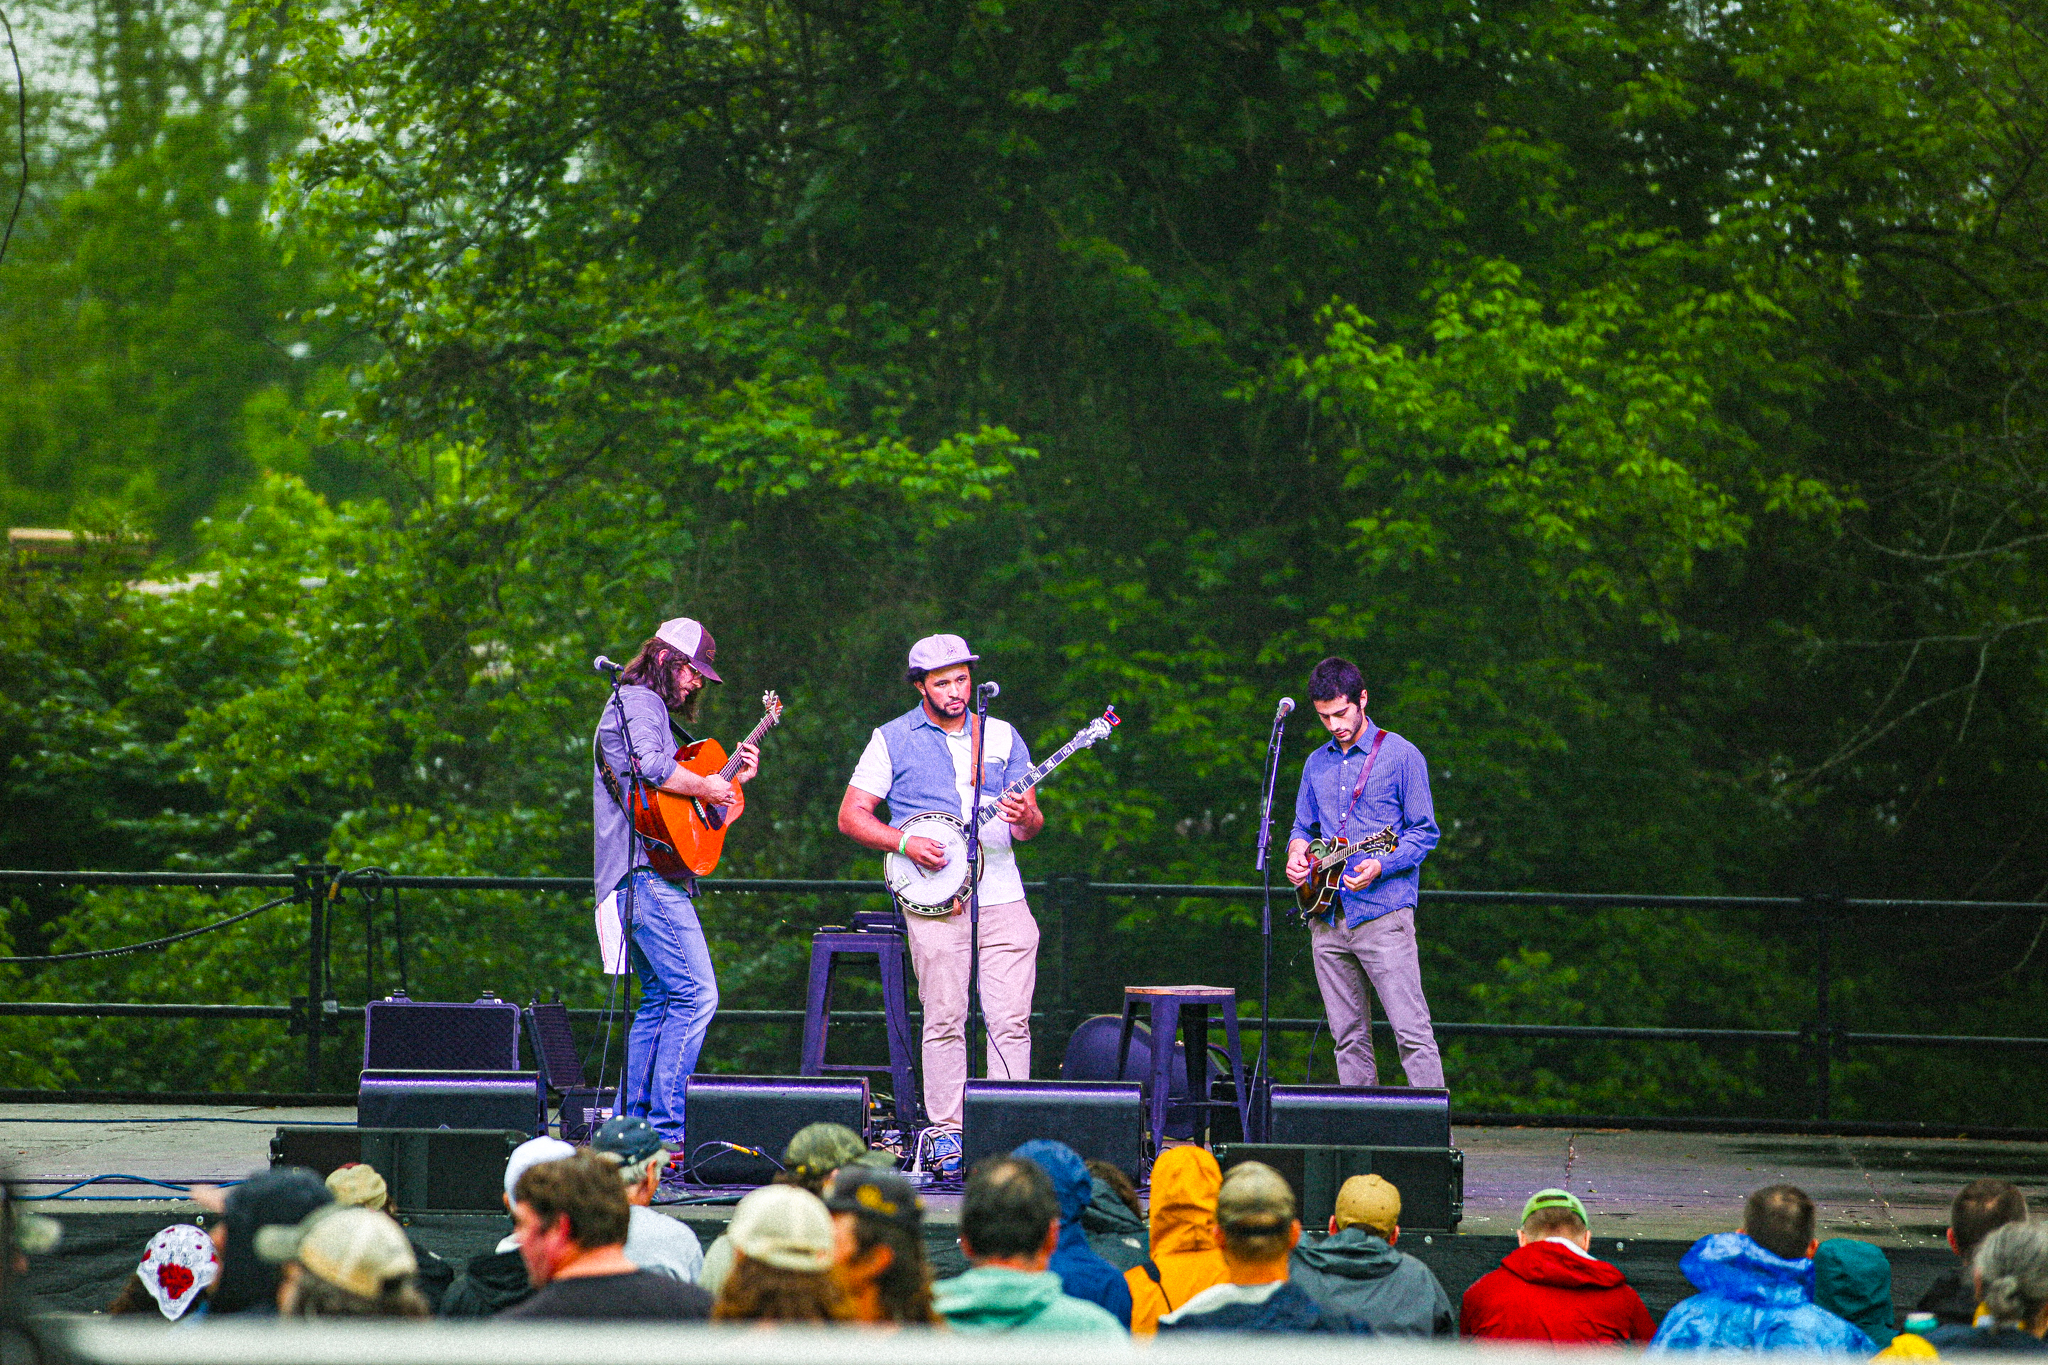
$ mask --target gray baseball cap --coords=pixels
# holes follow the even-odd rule
[[[963,638],[952,634],[935,634],[919,640],[911,648],[908,658],[908,668],[928,673],[979,660],[980,656],[972,652]]]

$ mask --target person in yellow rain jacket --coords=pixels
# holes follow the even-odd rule
[[[1149,1224],[1150,1258],[1125,1273],[1133,1301],[1131,1329],[1134,1336],[1155,1336],[1160,1316],[1175,1310],[1204,1289],[1227,1282],[1230,1276],[1215,1238],[1217,1200],[1223,1178],[1213,1155],[1199,1147],[1173,1147],[1159,1157],[1152,1171]]]

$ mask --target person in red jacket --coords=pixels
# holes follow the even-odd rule
[[[1517,1250],[1509,1254],[1498,1268],[1479,1279],[1463,1296],[1459,1332],[1467,1337],[1571,1343],[1648,1342],[1655,1327],[1642,1300],[1617,1267],[1590,1255],[1590,1231],[1584,1206],[1578,1198],[1563,1189],[1545,1189],[1532,1196],[1525,1205]]]

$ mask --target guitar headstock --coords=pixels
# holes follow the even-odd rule
[[[781,718],[784,705],[775,691],[770,690],[763,693],[762,700],[766,725],[772,727],[778,724]]]
[[[1089,746],[1109,736],[1113,728],[1121,723],[1112,706],[1106,707],[1102,716],[1091,721],[1085,729],[1084,747]]]

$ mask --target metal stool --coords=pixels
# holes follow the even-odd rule
[[[1185,1044],[1190,1096],[1184,1103],[1196,1111],[1201,1121],[1195,1131],[1208,1138],[1207,1111],[1221,1106],[1237,1109],[1243,1135],[1251,1136],[1250,1107],[1244,1073],[1234,989],[1196,985],[1179,986],[1126,987],[1117,1055],[1117,1079],[1124,1079],[1134,1018],[1140,1006],[1149,1010],[1152,1039],[1150,1075],[1146,1079],[1153,1156],[1156,1160],[1162,1145],[1169,1099],[1175,1035],[1177,1031]],[[1230,1101],[1212,1101],[1207,1087],[1209,1010],[1220,1007],[1226,1035],[1226,1051],[1236,1098]]]
[[[890,1072],[897,1118],[906,1134],[917,1126],[920,1112],[904,977],[905,932],[892,914],[861,912],[851,928],[827,928],[814,933],[802,1046],[800,1075],[817,1077],[829,1072]],[[889,1059],[888,1066],[826,1062],[833,976],[841,956],[874,955],[881,975]]]

